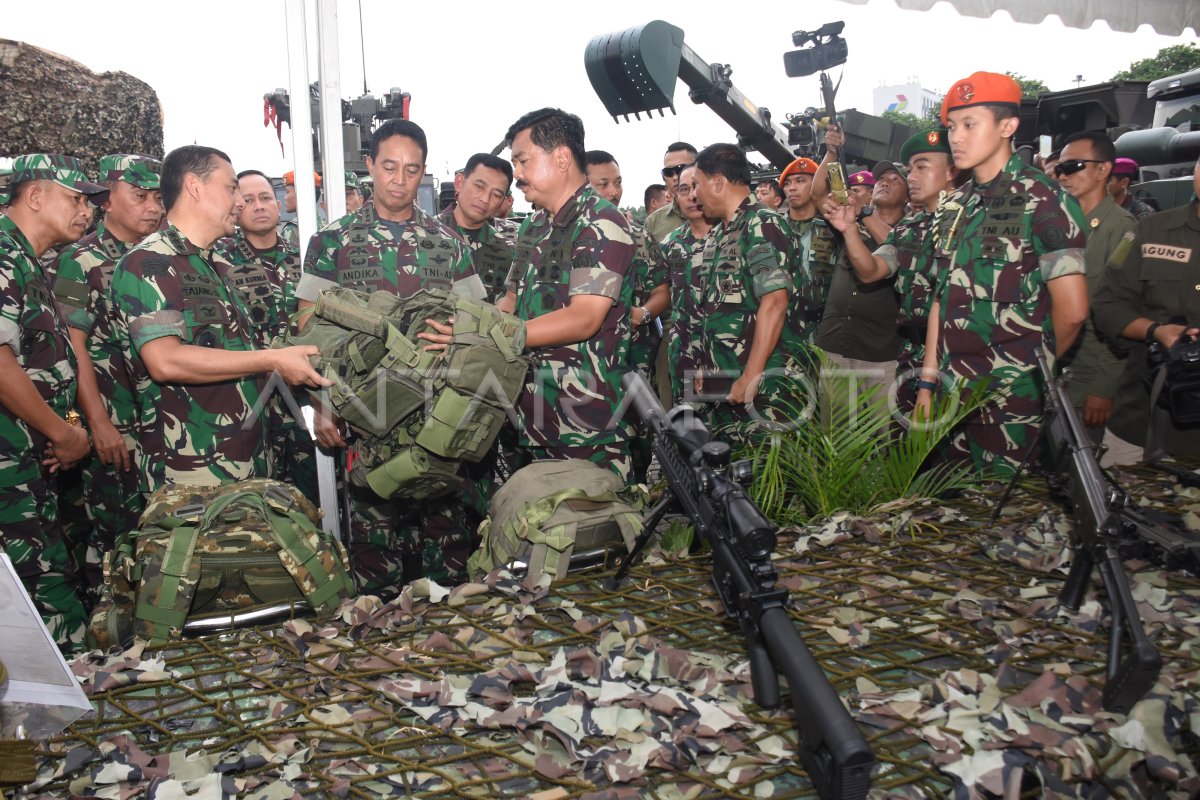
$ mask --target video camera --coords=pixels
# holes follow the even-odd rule
[[[1200,337],[1189,336],[1185,333],[1168,349],[1157,343],[1152,346],[1149,353],[1151,372],[1147,379],[1154,381],[1158,370],[1165,370],[1165,377],[1158,398],[1158,405],[1169,412],[1172,420],[1178,426],[1188,426],[1200,424]]]
[[[840,36],[845,24],[842,20],[823,25],[813,32],[797,31],[792,34],[793,44],[800,49],[784,53],[785,72],[790,77],[802,77],[826,70],[844,63],[848,56],[848,47],[846,41]]]

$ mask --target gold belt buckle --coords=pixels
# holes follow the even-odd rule
[[[82,417],[76,410],[72,409],[67,412],[64,418],[67,424],[71,426],[79,426],[82,421]]]

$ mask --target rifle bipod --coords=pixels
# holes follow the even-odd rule
[[[668,488],[664,495],[652,509],[644,521],[642,529],[629,552],[622,560],[616,574],[605,581],[605,588],[610,591],[615,591],[624,579],[634,561],[653,535],[658,525],[676,503],[673,495]]]

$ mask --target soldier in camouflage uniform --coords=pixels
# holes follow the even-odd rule
[[[486,289],[486,300],[493,304],[503,295],[508,274],[515,256],[515,248],[511,237],[491,221],[509,196],[512,180],[512,167],[506,160],[487,153],[477,153],[469,158],[463,172],[455,176],[455,202],[438,215],[438,220],[459,234],[470,248],[473,267]]]
[[[630,221],[629,226],[635,249],[632,270],[633,290],[632,309],[630,313],[631,340],[629,350],[629,365],[645,374],[652,383],[656,382],[656,355],[662,342],[660,318],[669,307],[670,299],[666,261],[661,247],[638,223]],[[619,165],[611,154],[602,150],[590,150],[585,153],[587,177],[594,191],[619,209],[623,193],[623,183]],[[640,419],[632,422],[638,428],[638,434],[631,442],[631,455],[635,482],[645,482],[652,455],[652,440],[640,427]]]
[[[104,204],[104,216],[96,230],[62,253],[58,260],[55,294],[66,319],[79,366],[78,399],[96,452],[82,463],[82,485],[89,524],[87,540],[79,546],[81,571],[93,602],[102,582],[101,566],[103,554],[112,547],[117,536],[135,529],[144,506],[136,468],[139,447],[136,426],[138,415],[134,384],[117,331],[109,294],[117,263],[127,250],[158,229],[163,213],[159,184],[160,161],[137,155],[109,155],[100,159],[99,178],[111,192]]]
[[[823,314],[834,270],[841,257],[841,244],[834,231],[816,211],[813,193],[813,185],[818,166],[812,159],[802,157],[796,159],[782,171],[779,179],[787,201],[786,217],[791,235],[792,262],[788,268],[803,275],[804,298],[794,298],[793,302],[804,302],[806,341],[811,344]]]
[[[227,263],[226,281],[240,291],[249,312],[257,348],[267,348],[277,338],[286,334],[290,318],[298,311],[295,293],[300,273],[299,251],[277,234],[280,211],[270,180],[259,170],[246,170],[238,174],[239,190],[243,203],[238,218],[238,232],[233,236],[219,240],[214,249],[218,258]],[[268,473],[276,479],[293,483],[308,497],[317,497],[317,482],[313,440],[302,421],[294,418],[289,410],[295,406],[276,396],[271,398],[271,416],[266,432],[268,443]],[[301,404],[308,398],[304,395],[295,399]]]
[[[283,181],[285,188],[284,211],[294,215],[297,210],[297,197],[295,185],[295,171],[289,171],[283,175]],[[299,231],[297,222],[294,216],[287,221],[280,223],[278,232],[280,237],[287,246],[299,250]],[[322,179],[320,175],[314,172],[315,195],[314,200],[317,204],[317,226],[319,230],[325,224],[326,216],[322,199]]]
[[[297,293],[301,311],[315,304],[321,291],[337,286],[367,291],[388,291],[405,298],[425,289],[439,289],[483,301],[487,292],[473,268],[469,250],[456,233],[415,205],[427,157],[427,140],[421,128],[409,120],[389,120],[373,133],[367,165],[375,186],[372,201],[329,225],[310,240]],[[402,585],[423,576],[438,580],[460,581],[465,575],[466,561],[478,543],[474,531],[487,498],[457,497],[426,502],[416,508],[382,500],[364,487],[351,487],[350,560],[361,591],[389,596],[399,592]],[[324,408],[318,410],[316,426],[318,444],[329,449],[347,446],[338,421]]]
[[[0,222],[0,543],[59,646],[68,653],[82,642],[87,619],[84,605],[75,590],[76,571],[58,517],[57,472],[81,461],[89,452],[88,436],[74,411],[76,362],[67,327],[54,302],[51,285],[38,258],[51,247],[76,241],[84,234],[93,214],[87,199],[102,203],[108,191],[88,181],[80,163],[74,158],[41,154],[20,156],[14,161],[10,187],[10,204]]]
[[[1159,209],[1144,199],[1129,191],[1130,184],[1138,179],[1139,167],[1135,160],[1128,158],[1117,158],[1114,162],[1113,170],[1108,180],[1107,190],[1118,206],[1132,214],[1137,220],[1154,213],[1158,213]]]
[[[807,409],[811,354],[805,342],[805,307],[792,298],[805,296],[802,272],[789,269],[791,238],[787,223],[780,215],[757,204],[750,192],[750,170],[744,152],[733,144],[715,144],[702,150],[696,159],[696,190],[705,214],[719,218],[700,249],[694,251],[692,269],[705,291],[699,314],[701,374],[695,381],[695,389],[714,402],[709,425],[743,439],[752,434],[762,421],[780,427],[798,420]]]
[[[524,115],[507,131],[517,185],[540,210],[524,220],[518,237],[517,256],[509,281],[509,291],[498,305],[526,321],[526,347],[534,354],[528,386],[519,399],[520,424],[519,441],[534,460],[576,458],[592,461],[630,479],[629,425],[616,417],[620,376],[628,364],[629,320],[633,289],[631,274],[634,248],[627,219],[587,184],[583,124],[577,116],[548,107]]]
[[[905,417],[911,415],[916,391],[915,384],[922,366],[932,288],[935,281],[932,237],[928,236],[939,197],[953,191],[956,172],[944,128],[915,134],[906,141],[901,150],[901,158],[909,168],[908,183],[911,212],[897,223],[885,242],[872,253],[854,221],[853,205],[843,206],[826,197],[822,209],[835,229],[843,233],[848,258],[859,281],[868,286],[895,276],[894,290],[899,303],[897,328],[903,340],[896,366],[896,404]]]
[[[347,170],[345,173],[345,201],[347,214],[356,211],[364,205],[365,199],[362,190],[361,180],[359,176],[352,171]]]
[[[1075,200],[1062,192],[1041,172],[1028,168],[1011,151],[1011,140],[1017,131],[1021,89],[1010,76],[979,72],[955,84],[944,100],[942,111],[956,168],[972,170],[972,178],[938,209],[934,223],[938,279],[931,308],[924,366],[918,386],[917,414],[928,414],[939,374],[966,381],[988,378],[1001,395],[967,420],[950,442],[954,457],[970,461],[976,469],[1005,477],[1017,468],[1032,446],[1044,404],[1035,354],[1042,347],[1051,357],[1063,355],[1076,340],[1087,314],[1087,290],[1084,275],[1082,215]]]
[[[700,308],[704,297],[704,288],[693,271],[693,254],[701,248],[713,224],[705,215],[696,195],[695,166],[690,166],[681,173],[677,187],[675,201],[688,221],[670,234],[663,243],[671,288],[672,306],[667,362],[671,367],[672,397],[681,402],[686,392],[690,396],[698,364],[695,350],[699,343]]]
[[[122,258],[112,279],[112,301],[139,398],[140,489],[148,494],[169,483],[209,486],[266,475],[260,375],[275,371],[290,385],[324,386],[331,383],[313,370],[307,358],[318,351],[310,346],[263,350],[257,348],[255,330],[245,300],[226,278],[231,266],[212,249],[219,238],[233,234],[242,202],[237,179],[227,156],[217,149],[194,145],[177,148],[165,158],[160,185],[169,226],[145,239]]]

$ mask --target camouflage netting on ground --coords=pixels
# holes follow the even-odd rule
[[[137,153],[162,159],[164,150],[162,111],[155,91],[146,83],[124,72],[94,73],[86,67],[64,56],[24,43],[0,38],[0,134],[0,157],[39,152],[57,153],[81,158],[93,174],[102,155],[113,153]]]
[[[707,581],[708,559],[702,556],[642,564],[619,593],[604,592],[600,574],[592,571],[546,592],[501,574],[449,591],[420,582],[387,606],[369,597],[342,605],[339,619],[229,634],[155,651],[78,658],[74,665],[97,710],[48,746],[29,796],[179,797],[193,792],[208,797],[380,796],[584,798],[815,797],[793,751],[797,738],[788,712],[764,712],[751,703],[748,669],[738,633],[727,626]],[[1134,562],[1134,591],[1144,621],[1166,660],[1161,680],[1128,717],[1101,710],[1108,614],[1097,601],[1098,578],[1079,614],[1063,613],[1054,600],[1062,584],[1066,520],[1029,481],[995,530],[985,527],[991,497],[973,496],[952,504],[930,503],[868,518],[841,517],[781,539],[777,564],[794,600],[793,617],[871,743],[879,761],[871,797],[1195,797],[1199,792],[1200,581]],[[1143,480],[1137,490],[1167,507],[1200,503],[1200,492]]]

